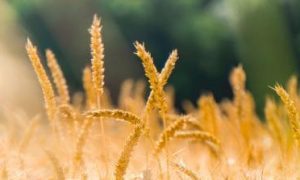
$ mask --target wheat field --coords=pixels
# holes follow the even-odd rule
[[[47,124],[40,115],[29,119],[25,114],[6,112],[5,119],[1,124],[0,175],[1,179],[118,179],[228,179],[296,179],[300,178],[299,168],[300,128],[299,119],[300,101],[296,77],[291,77],[285,89],[278,84],[271,88],[280,97],[281,103],[271,98],[266,99],[264,119],[256,115],[254,99],[249,91],[245,88],[246,75],[241,65],[233,69],[229,77],[234,96],[232,100],[226,99],[220,102],[216,102],[212,94],[203,94],[198,100],[198,107],[194,106],[190,103],[186,103],[184,107],[186,114],[179,113],[174,106],[174,89],[166,85],[174,69],[179,56],[176,49],[171,52],[164,67],[160,72],[156,67],[154,60],[143,43],[135,42],[136,54],[139,58],[143,67],[148,83],[137,81],[128,80],[123,83],[119,97],[118,106],[111,103],[109,91],[105,86],[105,73],[104,46],[102,40],[102,27],[100,19],[95,15],[90,30],[90,40],[91,62],[83,70],[82,82],[84,89],[83,95],[71,96],[69,92],[67,82],[52,50],[46,50],[47,67],[50,71],[50,77],[42,64],[37,47],[28,39],[26,46],[27,52],[43,92]],[[150,93],[146,95],[146,85],[150,87]]]

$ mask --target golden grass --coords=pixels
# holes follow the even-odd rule
[[[225,100],[217,103],[211,93],[199,97],[197,107],[187,100],[185,104],[186,114],[179,114],[174,105],[174,89],[165,87],[178,59],[177,49],[171,52],[162,70],[158,71],[151,55],[141,43],[135,42],[136,54],[142,63],[151,91],[145,100],[145,82],[129,80],[124,82],[121,89],[118,106],[111,104],[108,90],[104,86],[104,46],[102,42],[102,36],[100,19],[95,15],[90,29],[91,41],[91,65],[87,65],[83,72],[83,78],[84,96],[75,94],[72,102],[66,81],[54,55],[50,50],[46,50],[48,65],[57,93],[53,89],[52,85],[38,55],[37,48],[28,40],[26,47],[28,55],[38,79],[44,96],[45,108],[50,124],[43,124],[39,116],[35,118],[30,118],[19,112],[4,111],[4,120],[0,125],[1,133],[0,154],[2,158],[0,162],[1,179],[8,179],[148,179],[299,179],[299,149],[296,145],[300,140],[299,118],[300,100],[296,76],[292,77],[288,84],[287,91],[277,84],[274,89],[282,101],[278,102],[268,97],[265,108],[265,121],[256,114],[254,100],[250,92],[246,88],[246,75],[241,65],[234,68],[229,78],[234,95],[233,100]],[[165,156],[160,156],[161,152],[165,152]]]

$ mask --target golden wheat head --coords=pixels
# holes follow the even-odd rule
[[[29,39],[27,41],[26,48],[29,58],[37,76],[44,95],[45,107],[47,112],[48,118],[51,122],[54,120],[56,112],[56,103],[54,91],[51,83],[42,64],[40,59],[38,55],[37,48],[33,45]]]

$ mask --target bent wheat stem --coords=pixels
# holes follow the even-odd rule
[[[133,133],[131,134],[126,142],[126,143],[118,160],[117,163],[115,171],[115,176],[116,180],[123,180],[126,172],[131,155],[132,152],[134,147],[135,147],[139,140],[143,128],[141,126],[137,125],[135,128]]]

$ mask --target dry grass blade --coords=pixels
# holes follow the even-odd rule
[[[49,79],[44,68],[41,63],[40,59],[37,52],[37,48],[36,47],[32,45],[31,41],[28,39],[26,47],[27,52],[37,76],[44,95],[45,106],[49,120],[51,121],[52,126],[54,126],[53,122],[55,117],[56,111],[56,106],[55,95],[53,89],[53,88]]]
[[[130,136],[126,142],[126,143],[124,147],[116,165],[115,174],[116,180],[123,180],[126,172],[131,155],[132,152],[134,147],[135,147],[138,142],[141,135],[142,131],[143,128],[138,125],[137,125],[134,130],[134,131]]]
[[[114,110],[103,109],[99,110],[91,111],[85,113],[84,116],[88,118],[112,118],[120,120],[123,120],[131,123],[136,125],[141,123],[141,119],[136,115],[130,112],[121,110]]]
[[[65,78],[61,69],[58,63],[54,54],[50,49],[46,50],[47,63],[50,70],[51,70],[51,74],[56,87],[57,91],[59,95],[61,105],[62,104],[68,104],[70,100],[70,98],[67,84]]]

